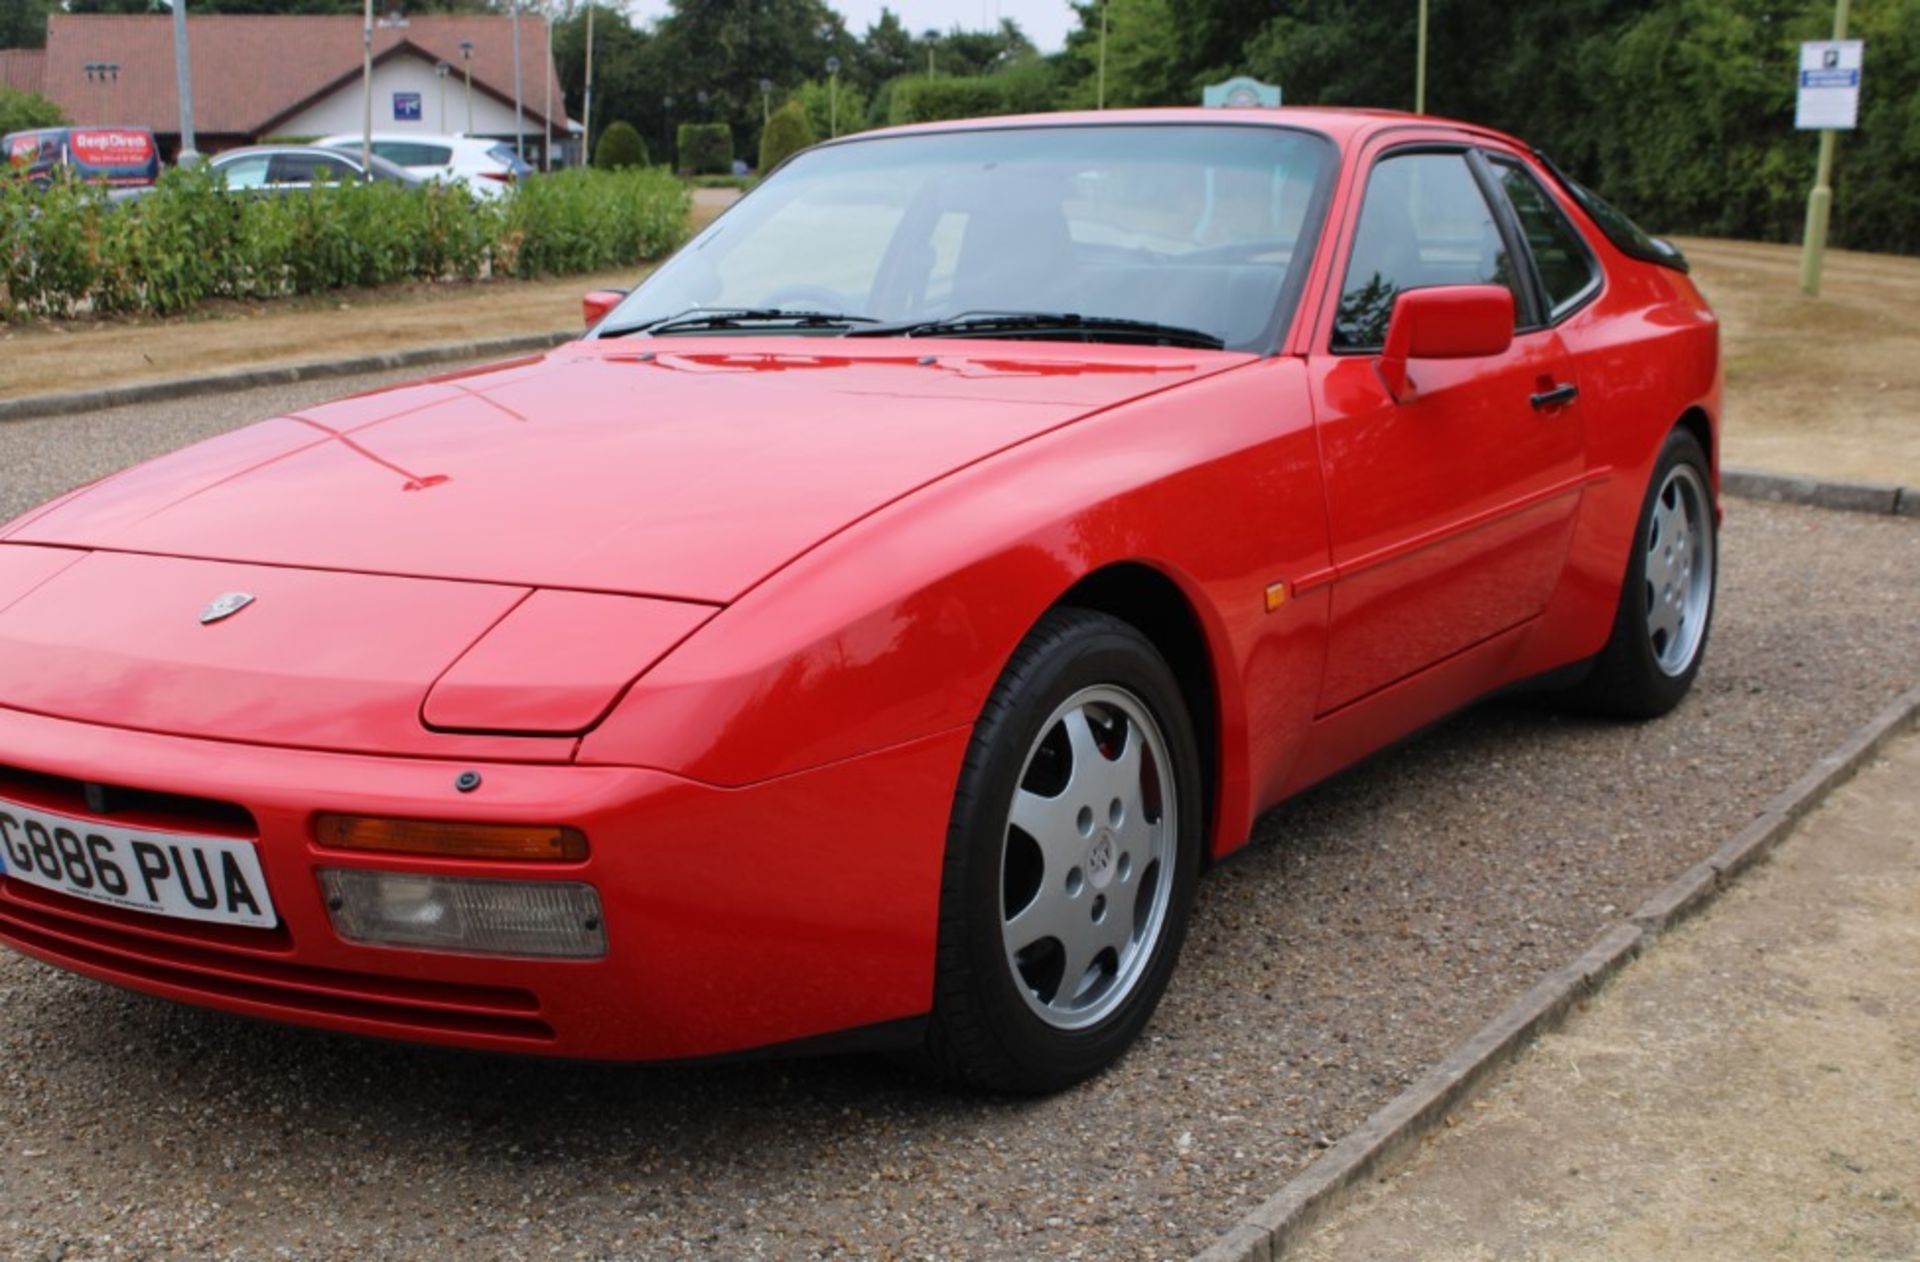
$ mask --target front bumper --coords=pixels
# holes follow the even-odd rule
[[[0,709],[0,793],[84,818],[91,816],[73,781],[232,803],[251,815],[280,926],[270,931],[215,927],[96,906],[0,877],[0,943],[78,973],[169,999],[328,1030],[487,1050],[623,1061],[698,1059],[918,1017],[930,1008],[940,876],[950,802],[968,735],[963,729],[744,788],[722,789],[653,770],[388,758],[229,744],[122,730]],[[607,919],[608,955],[588,962],[474,957],[348,944],[335,935],[314,872],[331,865],[467,876],[585,881],[598,889]],[[589,837],[590,857],[576,864],[482,862],[322,850],[314,839],[313,816],[324,813],[575,826]],[[454,780],[468,769],[482,772],[480,789],[460,794]]]

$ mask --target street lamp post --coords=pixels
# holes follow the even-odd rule
[[[472,40],[462,39],[458,45],[462,60],[465,79],[465,92],[467,120],[465,134],[472,134],[474,126],[473,86],[471,68],[471,62],[474,46]]]
[[[547,13],[545,25],[545,54],[544,61],[545,91],[543,111],[543,169],[550,173],[552,168],[551,153],[553,143],[552,42],[552,15]]]
[[[582,134],[584,150],[582,158],[583,165],[591,164],[592,135],[591,126],[593,86],[594,11],[596,6],[589,1],[586,14],[586,34]]]
[[[663,140],[663,151],[668,159],[669,172],[677,169],[676,157],[674,151],[674,134],[671,114],[675,104],[675,98],[671,95],[665,95],[662,99],[665,134]]]
[[[1110,0],[1101,0],[1101,25],[1099,39],[1096,99],[1096,109],[1104,110]]]
[[[841,60],[836,56],[830,56],[826,59],[825,66],[829,75],[830,138],[837,137],[837,77],[841,67]]]
[[[515,152],[517,160],[524,163],[524,120],[522,82],[520,0],[514,0],[511,6],[512,36],[512,51],[514,63]]]
[[[191,166],[199,161],[193,121],[189,43],[186,23],[185,0],[173,0],[172,11],[181,142],[176,158],[177,166]]]
[[[362,170],[371,170],[372,96],[372,51],[374,24],[372,0],[365,0],[364,6],[363,40],[363,129],[361,151]]]
[[[1426,90],[1429,0],[1419,0],[1417,23],[1417,49],[1415,114],[1426,113]]]
[[[447,131],[446,102],[447,79],[450,73],[451,68],[448,62],[441,60],[434,65],[434,72],[439,84],[439,129],[443,134]]]
[[[770,121],[770,94],[773,87],[772,81],[767,78],[761,78],[758,83],[763,105],[763,130]]]

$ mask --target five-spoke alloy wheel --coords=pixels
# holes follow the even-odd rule
[[[1700,667],[1711,627],[1717,566],[1717,518],[1707,456],[1698,439],[1684,427],[1670,432],[1656,461],[1643,504],[1611,635],[1586,679],[1571,694],[1588,709],[1630,717],[1651,718],[1668,712],[1684,697]]]

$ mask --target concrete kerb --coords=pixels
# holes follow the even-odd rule
[[[1195,1258],[1193,1262],[1277,1262],[1351,1190],[1430,1134],[1492,1074],[1540,1035],[1559,1025],[1569,1011],[1664,933],[1704,907],[1737,876],[1767,855],[1804,815],[1863,766],[1889,740],[1920,718],[1920,686],[1901,695],[1763,807],[1761,815],[1642,904],[1628,919],[1611,927],[1578,960],[1548,975],[1444,1058],[1435,1068],[1368,1119]]]
[[[579,336],[571,332],[553,332],[432,345],[344,359],[261,366],[218,373],[81,391],[0,399],[0,423],[89,412],[120,406],[412,367],[546,350]]]
[[[1780,474],[1751,469],[1730,467],[1722,469],[1721,484],[1723,492],[1732,496],[1839,510],[1912,516],[1920,516],[1920,489],[1900,485],[1829,480],[1803,475]]]

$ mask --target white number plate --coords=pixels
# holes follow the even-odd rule
[[[222,924],[270,928],[278,923],[255,847],[251,842],[146,830],[134,830],[70,818],[0,799],[0,874],[81,899],[146,913]]]

